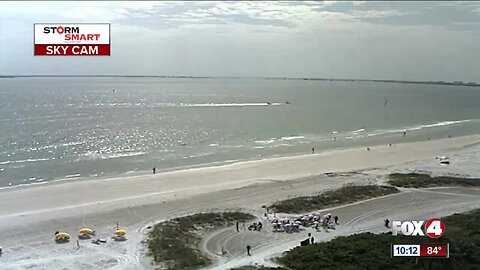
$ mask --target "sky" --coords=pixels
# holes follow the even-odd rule
[[[468,81],[480,81],[480,2],[465,1],[461,2],[430,2],[316,1],[294,2],[279,1],[219,2],[199,1],[175,2],[171,1],[93,2],[82,1],[62,2],[30,2],[8,1],[0,3],[0,74],[102,75],[107,74],[121,75],[214,76],[310,77],[333,78]],[[33,23],[64,23],[94,22],[111,23],[111,57],[59,57],[33,56]]]

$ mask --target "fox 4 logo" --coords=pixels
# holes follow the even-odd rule
[[[426,235],[432,238],[438,238],[442,236],[445,232],[445,226],[444,222],[437,218],[433,218],[426,221],[427,222],[421,221],[392,221],[392,235],[395,236],[400,232],[404,235],[409,236],[424,236]],[[424,232],[422,227],[424,223],[425,224],[424,228],[426,232]]]

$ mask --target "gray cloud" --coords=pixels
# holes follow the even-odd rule
[[[231,76],[302,76],[348,78],[375,78],[425,80],[456,80],[479,81],[480,60],[479,3],[425,2],[312,2],[156,2],[139,2],[4,2],[0,3],[0,74],[141,74],[164,75]],[[32,26],[36,22],[112,22],[112,57],[33,57]]]

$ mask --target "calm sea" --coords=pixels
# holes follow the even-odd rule
[[[182,167],[219,164],[241,160],[310,153],[313,146],[317,151],[361,145],[385,144],[431,139],[480,133],[480,88],[474,87],[424,85],[387,83],[249,79],[167,79],[145,78],[14,78],[0,80],[0,186],[40,183],[56,179],[92,178],[149,173],[154,166],[159,171]],[[406,129],[408,136],[401,136]]]

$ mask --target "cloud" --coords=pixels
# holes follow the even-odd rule
[[[454,8],[444,6],[440,3],[349,2],[345,1],[331,2],[312,1],[296,2],[265,1],[233,2],[155,2],[151,1],[131,2],[0,2],[0,73],[84,73],[221,75],[310,76],[333,77],[427,79],[450,79],[475,80],[480,68],[480,44],[478,7],[469,3],[456,4]],[[108,58],[89,59],[36,58],[32,56],[32,23],[37,22],[94,22],[98,20],[112,22],[112,56]]]
[[[365,1],[356,0],[354,1],[353,2],[354,7],[355,6],[359,6],[364,4],[367,2]]]
[[[402,16],[407,15],[418,14],[418,12],[412,12],[414,11],[408,12],[403,12],[396,10],[355,10],[348,13],[350,15],[354,18],[362,19],[363,18],[382,18],[396,16]]]
[[[333,1],[334,0],[330,1],[323,1],[324,6],[326,7],[331,6],[337,4],[338,1]]]

